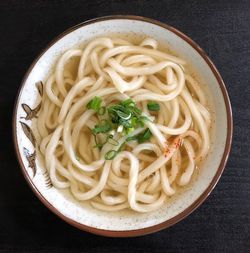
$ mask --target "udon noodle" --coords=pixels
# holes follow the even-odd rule
[[[67,50],[59,59],[54,70],[45,83],[45,91],[42,98],[42,106],[38,116],[37,125],[41,140],[39,144],[39,149],[44,157],[45,165],[54,186],[61,189],[69,188],[73,196],[80,201],[89,201],[93,207],[107,211],[116,211],[128,208],[138,212],[148,212],[158,209],[164,203],[168,196],[174,195],[179,187],[187,185],[190,181],[199,161],[203,159],[208,153],[210,144],[209,129],[211,122],[211,118],[205,95],[198,83],[187,71],[185,61],[159,49],[158,42],[151,38],[144,39],[138,44],[119,38],[102,37],[90,41],[83,49],[77,48]],[[112,124],[110,116],[115,112],[113,108],[118,108],[122,125]],[[124,101],[129,101],[129,107],[137,116],[132,118],[133,112],[126,111],[125,117],[123,109]],[[124,130],[127,123],[132,124],[133,119],[142,121]],[[101,103],[102,113],[91,105]],[[103,122],[102,127],[108,126],[107,131],[98,129]]]

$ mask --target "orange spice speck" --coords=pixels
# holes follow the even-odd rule
[[[173,145],[174,149],[178,149],[180,146],[182,141],[181,138],[179,138],[175,141],[174,141],[172,145]],[[170,148],[169,150],[168,145],[166,141],[166,147],[164,151],[164,155],[166,158],[169,154],[170,152]]]

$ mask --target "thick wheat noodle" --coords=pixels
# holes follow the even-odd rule
[[[178,188],[189,183],[197,166],[197,162],[205,157],[208,153],[210,144],[209,130],[212,120],[207,105],[206,96],[199,84],[184,68],[185,61],[175,56],[166,53],[159,49],[159,43],[151,38],[146,38],[137,45],[127,40],[109,37],[102,37],[90,41],[83,49],[77,48],[67,50],[59,59],[55,67],[55,71],[50,75],[45,83],[41,109],[38,115],[37,128],[40,135],[39,149],[44,158],[45,164],[52,182],[56,188],[69,189],[74,197],[80,201],[89,201],[93,207],[104,211],[117,211],[130,208],[135,211],[144,213],[156,210],[162,206],[168,197],[174,195]],[[95,140],[90,130],[101,120],[94,110],[86,108],[87,103],[96,96],[102,98],[102,105],[106,107],[119,101],[131,98],[142,111],[143,115],[149,118],[145,123],[144,127],[137,128],[126,137],[115,131],[114,137],[119,144],[115,146],[108,142],[100,150],[94,148]],[[148,127],[152,134],[151,139],[144,143],[139,144],[135,141],[126,142],[127,137],[142,133]],[[113,160],[105,160],[105,155],[108,151],[113,149],[117,151],[125,143],[123,150],[117,153]],[[160,105],[160,110],[152,113],[147,106],[149,101],[154,101]],[[104,142],[106,137],[99,135],[100,140]]]

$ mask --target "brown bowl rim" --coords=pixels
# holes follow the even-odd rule
[[[86,21],[76,25],[66,30],[50,42],[47,46],[35,59],[30,66],[23,79],[19,88],[14,106],[13,119],[12,121],[13,137],[16,154],[23,174],[30,187],[43,204],[61,219],[73,226],[81,230],[89,232],[94,234],[111,237],[128,237],[145,235],[162,230],[171,226],[182,220],[189,215],[205,201],[215,187],[223,172],[228,159],[231,147],[233,130],[233,122],[232,111],[229,97],[223,80],[217,69],[213,63],[202,48],[186,35],[175,28],[171,26],[155,20],[153,19],[140,16],[128,15],[113,15],[96,18]],[[63,215],[60,211],[50,204],[36,187],[27,172],[21,158],[18,147],[17,138],[16,120],[17,108],[23,87],[33,67],[46,51],[59,40],[71,32],[81,27],[98,22],[112,20],[115,19],[124,19],[142,21],[156,25],[161,27],[174,33],[185,41],[195,49],[206,62],[212,71],[220,86],[223,96],[227,114],[227,135],[225,147],[222,159],[215,175],[211,182],[204,192],[186,209],[174,217],[159,224],[140,229],[120,231],[100,229],[88,226],[80,223]]]

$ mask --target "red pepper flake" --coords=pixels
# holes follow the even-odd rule
[[[167,141],[166,139],[165,144],[164,154],[165,158],[166,158],[170,151],[168,147],[169,145],[168,139]]]
[[[175,149],[178,149],[180,147],[182,140],[181,138],[178,138],[177,141],[174,141],[173,144],[172,144]],[[169,150],[168,145],[166,145],[166,147],[164,151],[164,153],[165,159],[170,153],[170,148]]]
[[[167,146],[164,151],[164,153],[165,159],[170,152],[170,150]]]
[[[181,141],[182,141],[179,137],[175,143],[174,141],[174,145],[175,149],[178,149],[180,147],[181,143]]]

